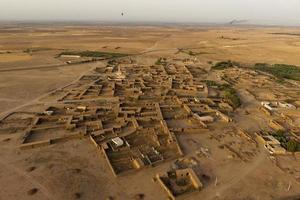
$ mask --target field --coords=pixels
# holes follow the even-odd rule
[[[270,120],[279,121],[287,131],[295,133],[299,140],[300,94],[299,72],[300,62],[300,29],[292,27],[218,26],[192,26],[188,27],[174,26],[131,26],[79,25],[67,26],[54,24],[42,25],[27,25],[1,24],[0,32],[0,199],[51,199],[55,200],[66,199],[132,200],[137,199],[154,200],[167,199],[167,195],[154,180],[156,174],[169,170],[175,160],[186,161],[189,167],[197,162],[196,171],[204,185],[203,190],[186,199],[227,200],[268,200],[279,199],[294,200],[300,198],[300,152],[277,156],[270,155],[263,146],[239,135],[241,130],[246,130],[254,139],[256,132],[273,130],[268,126]],[[147,135],[138,141],[130,137],[135,134],[123,136],[133,143],[143,142],[152,148],[133,147],[135,151],[151,151],[155,158],[157,150],[161,150],[163,157],[175,159],[117,177],[113,176],[106,159],[91,143],[90,137],[100,146],[99,138],[89,132],[96,132],[98,120],[84,121],[88,117],[77,113],[83,104],[88,105],[87,115],[95,111],[103,130],[119,125],[124,133],[131,132],[135,123],[147,130],[152,129],[160,133],[151,135],[138,129],[136,133]],[[38,133],[43,133],[41,125],[33,123],[34,119],[51,106],[59,108],[59,112],[71,112],[68,106],[78,108],[72,115],[79,132],[86,128],[86,135],[80,138],[35,149],[23,150],[19,149],[28,126]],[[279,101],[292,102],[296,110],[279,110],[267,116],[259,110],[261,101]],[[170,130],[178,139],[168,148],[161,147],[153,137],[164,144]],[[133,112],[140,113],[126,121],[111,119],[121,110],[127,117]],[[214,118],[213,122],[198,123],[193,113],[198,113],[198,118],[210,116]],[[59,127],[58,131],[52,134],[50,128],[43,132],[47,135],[58,135],[65,128]],[[174,150],[177,142],[183,152],[181,156]],[[214,112],[226,113],[232,121],[223,118]],[[116,154],[107,150],[112,158],[116,155],[122,158],[122,153]],[[287,74],[283,67],[288,67],[292,71]],[[229,59],[232,65],[217,65],[220,62],[228,64]],[[214,111],[204,109],[206,105],[210,106]],[[152,124],[147,122],[148,118],[154,118]],[[49,122],[48,126],[56,126],[55,122]],[[271,67],[280,66],[280,71]],[[117,105],[116,101],[125,101]],[[162,121],[166,121],[166,125],[161,125]],[[185,108],[183,104],[188,106],[191,110]],[[190,96],[200,98],[195,100]],[[287,116],[292,122],[288,123]]]

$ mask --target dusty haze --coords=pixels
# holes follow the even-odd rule
[[[62,20],[107,21],[130,22],[182,22],[205,23],[225,23],[234,19],[243,20],[248,20],[248,23],[254,24],[283,25],[300,25],[300,14],[299,9],[300,5],[300,1],[296,0],[227,0],[201,0],[163,0],[108,0],[62,0],[58,1],[48,0],[1,0],[0,13],[0,20]],[[125,16],[120,16],[123,11]]]

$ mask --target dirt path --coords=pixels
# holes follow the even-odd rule
[[[56,67],[63,67],[70,66],[72,65],[62,64],[55,64],[53,65],[44,65],[29,67],[14,67],[2,69],[0,69],[0,72],[6,72],[21,71],[31,70],[38,69],[50,69]]]
[[[103,59],[93,60],[83,63],[79,63],[61,64],[43,65],[36,66],[30,67],[12,67],[8,68],[0,69],[0,74],[1,72],[5,72],[22,71],[33,70],[44,69],[61,68],[66,67],[70,67],[83,64],[99,62],[100,61],[107,60],[107,58]]]
[[[13,108],[0,113],[0,121],[5,118],[5,117],[11,113],[16,111],[24,107],[35,104],[42,103],[38,101],[45,97],[46,97],[52,93],[62,89],[76,82],[85,74],[86,74],[93,69],[95,68],[93,67],[91,67],[91,68],[79,75],[79,77],[69,83],[65,85],[55,89],[40,96],[26,103]]]
[[[18,102],[18,100],[6,98],[0,98],[0,101],[13,102]]]
[[[267,152],[262,148],[264,147],[260,146],[260,153],[252,163],[248,163],[234,176],[229,179],[231,180],[226,180],[219,186],[213,191],[211,193],[206,199],[208,200],[213,199],[217,196],[221,196],[224,192],[237,184],[242,180],[248,175],[260,166],[267,158]]]
[[[173,34],[168,34],[164,36],[158,40],[150,47],[145,49],[145,50],[140,53],[142,54],[152,52],[155,50],[158,50],[156,49],[159,44],[160,43],[165,40],[171,37],[172,35]]]

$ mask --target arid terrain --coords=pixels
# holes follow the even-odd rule
[[[0,200],[37,199],[63,200],[67,199],[128,200],[192,199],[215,200],[300,200],[300,28],[292,27],[215,26],[206,27],[156,26],[58,25],[26,25],[2,24],[0,31]]]

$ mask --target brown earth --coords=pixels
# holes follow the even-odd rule
[[[66,49],[79,51],[88,50],[118,52],[131,54],[139,62],[150,64],[159,57],[184,58],[189,56],[183,53],[176,54],[180,48],[199,53],[196,57],[204,67],[209,67],[208,61],[232,60],[245,64],[251,64],[259,62],[292,64],[300,66],[300,37],[296,35],[282,35],[270,33],[300,33],[300,28],[267,27],[144,27],[90,26],[54,26],[44,27],[33,26],[29,27],[0,27],[0,116],[27,106],[39,103],[38,99],[74,81],[93,67],[105,64],[101,62],[73,65],[69,65],[55,56]],[[97,154],[94,148],[87,139],[71,141],[64,143],[27,151],[22,151],[17,148],[22,137],[22,133],[12,134],[0,132],[0,200],[13,199],[51,199],[55,200],[66,199],[96,199],[103,200],[111,197],[117,200],[134,199],[137,194],[144,194],[144,199],[153,200],[167,199],[166,193],[152,180],[156,173],[164,171],[170,167],[170,162],[154,168],[149,168],[128,176],[114,178],[106,163],[105,159]],[[208,133],[184,135],[179,135],[179,142],[183,149],[186,157],[197,157],[196,152],[201,146],[210,149],[211,159],[201,157],[197,158],[203,171],[211,176],[211,180],[206,183],[204,190],[188,199],[208,199],[267,200],[284,198],[296,199],[300,192],[300,182],[274,164],[264,149],[260,147],[254,159],[246,163],[232,159],[228,159],[229,153],[219,148],[220,142],[210,137],[226,132],[227,125],[219,124]],[[256,120],[243,114],[239,114],[242,128],[254,124],[262,126],[266,123],[261,115],[255,116]],[[285,163],[292,159],[294,168],[299,168],[299,155],[291,158],[285,158]],[[250,97],[244,98],[250,102],[247,108],[251,111],[255,105]],[[239,140],[234,137],[226,136],[223,140]],[[25,49],[35,49],[31,52],[27,53]],[[251,127],[254,131],[259,127]],[[290,183],[292,187],[287,191]],[[215,186],[216,176],[218,181]]]

